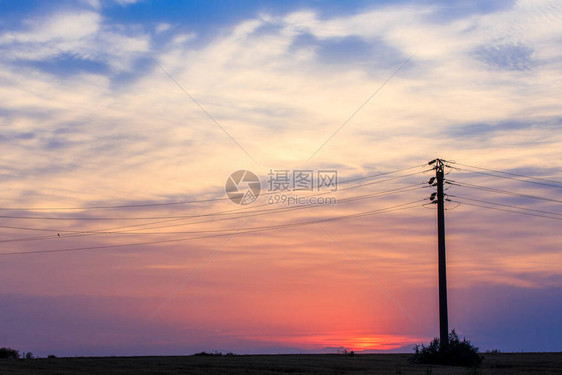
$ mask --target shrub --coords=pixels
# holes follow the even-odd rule
[[[1,348],[0,349],[0,358],[12,358],[16,359],[20,358],[20,355],[18,350],[7,347],[3,347]]]
[[[57,358],[56,355],[52,354],[50,354],[46,357],[48,358],[52,358],[51,359],[53,358]]]
[[[415,354],[411,359],[413,363],[422,364],[438,364],[458,366],[480,366],[482,359],[479,354],[479,349],[471,344],[466,338],[460,339],[454,329],[449,335],[449,344],[445,347],[441,349],[440,340],[436,338],[430,342],[428,346],[420,345],[414,346]]]
[[[210,353],[203,351],[198,353],[193,354],[193,356],[221,356],[223,355],[222,352],[216,351],[214,353]]]
[[[34,357],[33,353],[31,352],[27,352],[25,356],[26,359],[33,359]]]

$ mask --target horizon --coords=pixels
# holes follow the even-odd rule
[[[562,5],[554,1],[479,1],[469,4],[458,1],[292,1],[209,1],[89,0],[56,2],[0,1],[0,145],[0,261],[0,314],[6,323],[0,328],[1,345],[42,356],[89,356],[186,355],[204,351],[241,354],[329,354],[345,350],[361,353],[405,353],[439,335],[436,208],[431,202],[432,159],[445,159],[447,199],[445,215],[449,327],[484,351],[498,349],[505,353],[562,351],[562,263],[561,240],[562,166],[561,55]]]

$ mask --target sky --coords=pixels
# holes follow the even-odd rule
[[[102,0],[62,1],[0,0],[0,317],[0,344],[41,355],[177,355],[216,351],[240,353],[334,353],[345,349],[360,352],[411,352],[414,344],[426,343],[439,334],[436,207],[428,200],[435,187],[426,182],[435,174],[428,162],[438,157],[446,161],[446,218],[449,325],[484,351],[562,351],[562,259],[560,225],[562,217],[562,3],[555,1],[226,1]],[[232,172],[250,170],[260,182],[260,197],[243,205],[229,200],[225,186]],[[314,177],[312,190],[296,190],[294,173],[303,171]],[[337,186],[319,186],[321,173],[337,176]],[[288,189],[272,190],[285,174],[290,178]],[[246,193],[249,180],[234,179],[234,185]],[[311,196],[327,198],[311,203]]]

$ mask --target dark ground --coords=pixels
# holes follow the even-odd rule
[[[8,359],[0,360],[0,374],[212,374],[377,374],[430,374],[434,375],[447,374],[551,374],[562,375],[562,353],[499,353],[497,354],[482,354],[485,358],[481,367],[477,369],[454,367],[415,365],[408,363],[409,354],[362,354],[353,356],[337,355],[260,355],[228,356],[186,356],[162,357],[83,357],[20,360]]]

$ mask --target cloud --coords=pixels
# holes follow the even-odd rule
[[[543,145],[531,152],[557,164],[553,151],[559,145],[557,136],[543,137],[550,127],[534,126],[558,115],[558,87],[531,83],[555,69],[556,61],[545,60],[531,71],[506,69],[502,74],[478,64],[473,52],[493,39],[504,37],[510,16],[525,20],[525,3],[483,15],[472,14],[449,21],[435,21],[430,16],[440,11],[439,7],[390,6],[350,15],[321,18],[312,10],[295,12],[280,17],[264,15],[224,31],[203,46],[188,43],[196,36],[171,29],[169,42],[155,48],[149,34],[128,26],[107,24],[101,13],[85,11],[47,15],[23,31],[3,33],[2,44],[7,62],[33,61],[19,66],[7,65],[1,74],[5,82],[3,111],[10,114],[10,127],[18,131],[44,135],[35,149],[38,161],[24,156],[30,151],[24,143],[10,145],[10,161],[19,160],[22,170],[32,171],[31,163],[46,171],[50,159],[69,167],[71,160],[82,166],[72,173],[73,184],[88,183],[100,164],[108,166],[111,178],[98,180],[99,192],[116,185],[115,176],[122,176],[115,195],[128,194],[155,176],[174,183],[159,187],[149,184],[152,190],[144,198],[183,194],[190,184],[181,181],[184,175],[199,180],[199,194],[211,187],[216,192],[233,168],[255,166],[175,84],[148,59],[155,56],[167,72],[266,168],[280,164],[297,168],[384,82],[408,54],[415,53],[411,62],[322,149],[314,163],[338,166],[355,174],[375,159],[380,167],[432,158],[436,149],[460,160],[473,158],[473,150],[485,148],[489,159],[519,155],[512,145],[542,139]],[[50,134],[62,121],[76,130],[71,136]],[[58,175],[48,185],[66,184],[70,177]],[[76,199],[89,199],[84,187],[76,186]],[[122,84],[115,74],[130,71],[133,77]],[[515,56],[503,65],[527,67]],[[65,146],[65,151],[51,157],[52,145]],[[486,143],[470,142],[472,136],[486,137]],[[536,36],[551,43],[553,39],[546,32]],[[542,48],[532,44],[533,55],[540,56]],[[133,71],[141,59],[147,59],[141,70]],[[32,113],[42,113],[41,121],[34,121]],[[234,165],[220,163],[226,156]],[[495,35],[488,35],[493,20]],[[520,90],[521,85],[530,85],[530,90]],[[517,126],[517,132],[510,124],[530,124]],[[69,32],[83,24],[79,32]],[[523,20],[519,27],[530,27]],[[376,148],[375,154],[364,151]]]
[[[172,27],[170,24],[166,23],[161,23],[156,26],[155,31],[156,33],[160,33],[168,31]]]
[[[24,21],[28,28],[28,32],[13,32],[3,34],[0,38],[0,43],[4,44],[13,43],[46,43],[55,41],[58,42],[73,42],[90,36],[96,33],[100,27],[101,18],[98,13],[89,11],[83,11],[71,13],[59,13],[49,17]]]
[[[498,45],[500,46],[481,47],[475,51],[476,57],[489,65],[491,69],[523,70],[527,70],[532,69],[535,64],[532,59],[532,49],[526,46],[518,45]]]
[[[115,2],[122,6],[126,6],[129,5],[134,4],[140,1],[141,0],[115,0]]]
[[[25,31],[9,32],[0,35],[0,47],[3,51],[4,59],[14,62],[25,61],[39,62],[56,60],[62,57],[68,57],[77,62],[76,66],[81,66],[80,61],[102,63],[108,66],[114,71],[118,72],[130,70],[138,54],[148,51],[148,42],[147,37],[141,34],[136,36],[128,35],[121,30],[117,32],[109,27],[103,25],[102,18],[99,13],[91,11],[76,11],[74,12],[63,12],[24,21],[27,26]]]
[[[63,207],[153,203],[224,198],[225,179],[234,170],[249,168],[263,178],[271,168],[290,169],[338,168],[340,180],[421,164],[437,157],[560,180],[560,86],[554,78],[560,70],[560,6],[545,2],[518,2],[513,5],[443,17],[446,6],[387,5],[347,14],[322,14],[313,8],[281,14],[250,15],[233,27],[223,27],[207,39],[200,39],[198,31],[175,26],[173,21],[156,24],[116,24],[102,8],[60,11],[26,19],[20,28],[1,33],[0,96],[2,207]],[[311,347],[352,347],[363,338],[368,345],[384,335],[395,347],[433,334],[434,310],[427,302],[436,283],[434,211],[421,207],[322,225],[407,310],[417,312],[420,324],[413,324],[371,279],[316,225],[236,236],[162,314],[163,320],[189,329],[191,322],[222,330],[226,341],[242,340],[250,347],[297,347],[296,341],[310,343]],[[220,238],[126,246],[109,249],[6,259],[2,271],[18,293],[135,296],[127,313],[147,315],[225,240]],[[509,290],[545,290],[560,286],[557,221],[517,216],[463,205],[446,213],[451,287],[458,290],[492,286]],[[44,230],[48,240],[11,242],[5,249],[16,251],[88,247],[175,240],[214,230],[226,231],[236,227],[238,215],[207,215],[240,207],[221,200],[188,205],[116,209],[111,211],[76,210],[28,213],[55,218],[48,221],[10,220],[12,226]],[[325,218],[374,210],[428,197],[427,175],[420,166],[418,175],[335,193],[342,204],[308,210],[313,218]],[[450,179],[542,196],[552,193],[453,169]],[[550,206],[454,187],[447,191],[453,195],[545,210]],[[310,220],[303,210],[252,217],[248,227],[285,224]],[[416,190],[344,203],[343,199],[406,186],[419,186]],[[376,92],[372,98],[309,163],[307,159]],[[3,240],[38,235],[33,230],[3,230]],[[214,118],[259,163],[253,163],[215,123]],[[102,230],[122,233],[73,236],[74,231]],[[382,87],[400,65],[413,55],[412,60]],[[219,344],[210,331],[196,336]],[[87,303],[74,300],[70,304],[97,305],[95,298]]]

